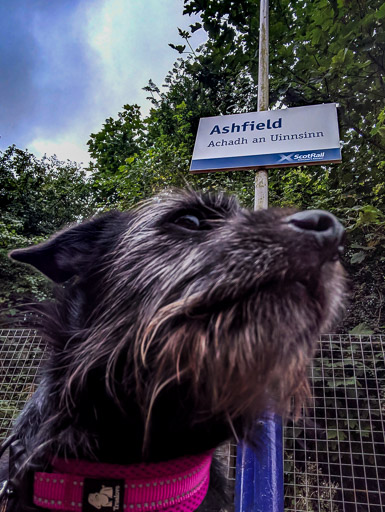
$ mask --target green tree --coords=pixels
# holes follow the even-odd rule
[[[118,113],[118,119],[107,118],[102,129],[97,133],[92,133],[88,142],[89,152],[93,160],[89,168],[93,173],[93,180],[94,190],[100,203],[104,204],[116,202],[117,198],[116,191],[118,177],[117,174],[120,166],[124,165],[127,159],[140,153],[143,142],[144,132],[144,128],[139,105],[126,105],[123,106],[123,111]]]
[[[62,162],[55,157],[38,159],[29,152],[12,146],[0,153],[0,287],[1,291],[0,302],[0,322],[8,322],[16,312],[14,307],[21,302],[40,300],[50,295],[50,286],[47,280],[29,268],[11,263],[6,254],[12,249],[23,247],[39,242],[67,224],[78,221],[90,215],[95,211],[90,187],[85,172],[76,164],[70,161]]]
[[[114,185],[111,201],[120,207],[126,208],[166,187],[180,187],[189,184],[201,189],[223,189],[245,197],[251,203],[253,173],[221,174],[194,175],[189,174],[189,168],[195,135],[201,117],[246,110],[254,107],[256,102],[255,94],[250,101],[251,82],[238,71],[215,70],[205,56],[207,51],[203,48],[199,53],[191,52],[186,59],[178,59],[167,76],[162,92],[151,80],[145,89],[149,94],[148,98],[153,106],[144,122],[144,134],[141,150],[137,154],[127,158],[125,164],[112,174],[106,171]],[[196,79],[198,75],[204,77],[202,83]]]

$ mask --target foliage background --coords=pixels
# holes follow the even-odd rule
[[[184,0],[185,14],[199,14],[202,22],[192,24],[189,31],[179,31],[181,40],[170,44],[179,56],[161,87],[151,81],[145,87],[152,108],[145,118],[137,105],[125,105],[120,113],[107,119],[99,132],[91,134],[88,142],[92,163],[86,171],[73,162],[60,162],[54,157],[39,160],[28,152],[12,146],[0,155],[0,243],[1,323],[6,324],[12,321],[16,306],[23,300],[40,300],[49,295],[51,286],[41,277],[22,266],[11,264],[6,256],[9,249],[37,242],[69,223],[78,221],[98,211],[114,208],[128,208],[165,187],[182,187],[188,184],[204,190],[220,189],[236,194],[244,205],[252,207],[254,171],[190,175],[188,170],[199,117],[257,110],[257,93],[259,2],[255,0]],[[344,262],[350,277],[351,289],[348,310],[337,329],[343,332],[383,332],[385,328],[385,281],[384,277],[385,207],[385,3],[380,0],[270,0],[270,108],[290,107],[328,102],[338,102],[343,161],[340,165],[302,167],[269,171],[270,202],[272,206],[294,206],[300,208],[325,208],[336,214],[346,226],[348,239]],[[190,45],[190,35],[197,30],[206,31],[207,42],[195,51]]]

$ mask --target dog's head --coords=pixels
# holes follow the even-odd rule
[[[13,251],[10,257],[33,265],[57,283],[66,283],[59,307],[49,310],[49,329],[56,356],[56,371],[65,376],[60,394],[68,409],[76,408],[77,397],[87,390],[92,375],[98,374],[99,389],[113,398],[124,411],[129,396],[143,411],[144,444],[148,443],[152,421],[162,422],[162,411],[156,406],[172,399],[178,408],[192,408],[186,413],[194,424],[209,422],[212,417],[247,428],[266,408],[288,413],[291,396],[303,397],[308,391],[306,372],[319,333],[327,328],[339,311],[343,294],[343,272],[338,258],[343,236],[343,228],[331,214],[319,211],[296,213],[289,210],[272,209],[254,212],[241,208],[235,199],[216,194],[200,194],[190,191],[165,194],[128,213],[111,212],[61,232],[47,242],[31,248]]]

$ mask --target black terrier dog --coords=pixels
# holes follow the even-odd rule
[[[137,510],[198,511],[220,510],[224,505],[216,464],[212,465],[209,489],[206,496],[212,450],[234,435],[253,442],[253,424],[267,411],[275,411],[285,416],[291,413],[292,396],[299,404],[308,394],[307,368],[320,332],[327,329],[340,308],[345,283],[339,259],[344,229],[330,213],[319,211],[300,212],[275,209],[253,212],[241,208],[235,199],[216,194],[200,194],[190,191],[169,193],[155,199],[130,212],[111,212],[60,232],[43,244],[11,252],[12,259],[31,264],[60,285],[55,302],[42,306],[43,335],[49,346],[49,357],[38,389],[19,417],[10,440],[8,509],[22,512],[42,509],[61,510]]]

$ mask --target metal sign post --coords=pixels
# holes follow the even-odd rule
[[[258,433],[262,440],[259,453],[255,453],[252,448],[243,443],[238,446],[237,451],[236,505],[236,512],[283,512],[284,508],[282,425],[281,419],[267,412],[265,418],[259,422]],[[268,0],[260,0],[259,66],[258,81],[258,111],[268,110],[269,105],[269,82],[268,69],[269,65],[268,30]],[[254,206],[255,210],[268,208],[268,175],[266,169],[259,169],[255,177],[255,199]]]
[[[237,447],[237,463],[235,497],[235,512],[284,512],[283,462],[283,432],[281,419],[272,415],[259,422],[257,427],[260,438],[258,454],[243,441]]]
[[[258,111],[263,111],[268,109],[269,105],[269,4],[268,0],[260,0],[260,22],[259,45],[258,94]],[[268,207],[268,175],[266,169],[261,169],[256,173],[255,180],[255,187],[254,210],[265,209]]]

